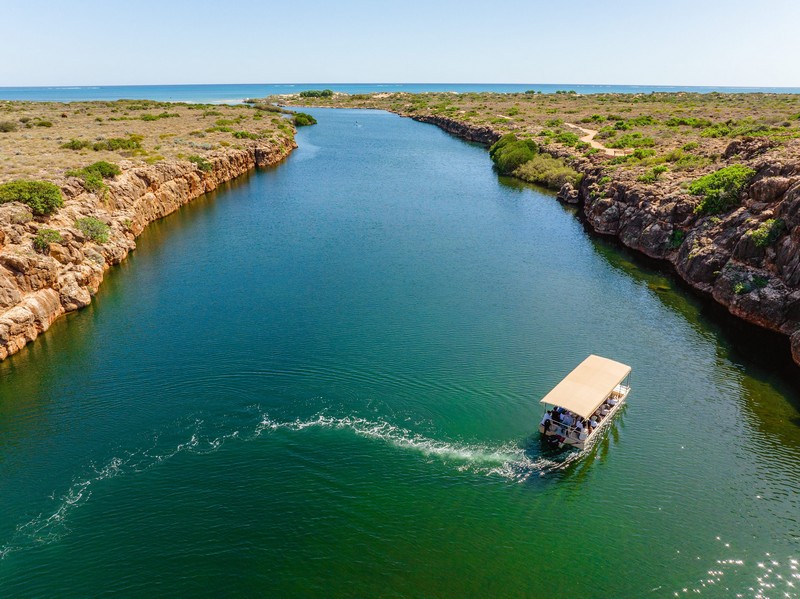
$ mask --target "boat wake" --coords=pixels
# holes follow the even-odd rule
[[[358,436],[378,440],[400,449],[413,451],[429,458],[453,465],[460,471],[466,471],[487,475],[500,476],[513,481],[522,481],[534,476],[543,476],[547,473],[563,469],[580,457],[578,453],[570,453],[561,459],[549,459],[515,443],[493,446],[489,444],[453,442],[436,440],[383,420],[372,420],[355,416],[337,417],[321,414],[306,420],[276,421],[265,414],[256,431],[256,436],[283,430],[288,431],[300,431],[311,428],[347,430]]]
[[[527,448],[513,442],[497,445],[437,440],[381,419],[373,420],[357,416],[335,416],[322,412],[307,419],[283,420],[274,419],[254,406],[245,421],[227,425],[227,430],[207,426],[201,418],[175,424],[183,440],[177,441],[173,431],[153,435],[144,448],[121,452],[103,463],[92,463],[82,475],[77,477],[65,492],[51,494],[52,509],[46,509],[33,518],[17,526],[11,539],[0,547],[0,560],[19,550],[57,542],[70,532],[69,517],[73,511],[88,502],[96,488],[105,481],[122,476],[141,474],[181,454],[205,455],[216,452],[227,443],[234,441],[249,442],[275,435],[319,429],[346,431],[356,436],[381,442],[394,448],[419,454],[431,462],[435,461],[463,472],[520,482],[563,470],[583,456],[585,452],[571,452],[548,458],[537,448]]]

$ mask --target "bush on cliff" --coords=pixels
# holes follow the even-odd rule
[[[768,219],[757,228],[746,233],[746,236],[750,238],[758,248],[764,248],[775,242],[781,234],[785,228],[785,222],[781,219]]]
[[[293,117],[293,121],[296,127],[313,125],[317,123],[316,119],[312,116],[306,113],[298,112]]]
[[[0,185],[0,204],[8,202],[17,201],[28,205],[33,213],[38,216],[51,214],[64,205],[63,199],[59,187],[49,182],[17,180],[5,183]]]
[[[110,230],[109,226],[98,219],[94,217],[87,217],[76,220],[75,225],[82,233],[94,241],[100,243],[104,243],[108,241],[108,235]]]
[[[729,210],[738,204],[740,193],[754,175],[756,171],[744,165],[731,165],[699,178],[690,185],[688,189],[689,193],[696,196],[702,196],[700,203],[695,207],[694,212],[701,215],[718,214]]]
[[[106,161],[99,161],[81,169],[75,169],[66,171],[65,176],[82,178],[85,189],[91,192],[95,192],[105,188],[104,179],[110,179],[120,174],[121,170],[117,165]]]
[[[210,161],[203,157],[195,155],[188,157],[187,161],[194,163],[198,169],[204,172],[209,172],[213,169],[213,165]]]
[[[39,230],[33,241],[34,249],[41,254],[47,252],[51,243],[58,243],[62,241],[62,237],[58,231],[51,229],[43,229],[45,228]]]
[[[560,190],[565,183],[569,183],[576,187],[581,183],[582,175],[559,159],[543,153],[535,156],[515,170],[513,174],[522,180],[541,185],[554,190]]]
[[[500,174],[511,174],[519,167],[533,158],[539,151],[538,147],[534,141],[530,140],[520,140],[513,134],[507,134],[500,138],[489,150],[490,156]]]

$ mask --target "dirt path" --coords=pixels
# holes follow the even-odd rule
[[[584,134],[580,139],[580,141],[590,144],[591,147],[603,151],[606,155],[613,156],[621,156],[629,153],[624,150],[614,149],[608,148],[602,144],[594,140],[594,138],[598,131],[585,128],[569,123],[563,123],[569,127],[578,130]]]

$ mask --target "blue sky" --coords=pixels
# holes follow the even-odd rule
[[[408,0],[386,3],[361,1],[303,2],[176,0],[124,2],[75,1],[71,2],[0,0],[4,24],[0,47],[0,86],[203,83],[392,82],[579,83],[760,86],[800,86],[800,50],[795,29],[800,21],[800,1],[780,0],[679,0],[657,3],[645,0],[475,1]]]

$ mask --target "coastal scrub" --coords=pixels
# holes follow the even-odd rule
[[[0,184],[0,204],[8,202],[17,201],[29,206],[34,215],[40,216],[52,214],[62,207],[64,203],[60,188],[52,183],[41,181],[34,181],[18,180]]]
[[[98,243],[105,243],[108,241],[108,237],[110,230],[109,226],[95,217],[85,217],[75,221],[75,226],[85,235],[92,240]]]
[[[690,194],[703,197],[701,201],[695,208],[695,213],[703,215],[718,214],[728,211],[738,204],[741,191],[756,173],[752,168],[742,165],[736,164],[721,169],[699,178],[689,185],[688,190]]]
[[[69,177],[76,177],[82,179],[83,184],[87,191],[95,192],[105,188],[104,179],[109,179],[113,178],[121,173],[120,168],[115,164],[105,161],[98,161],[86,167],[79,169],[68,170],[65,174]]]

